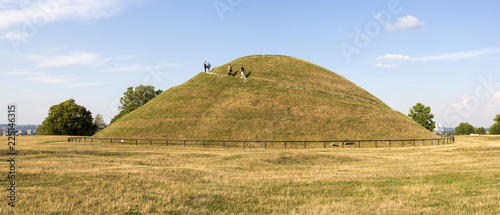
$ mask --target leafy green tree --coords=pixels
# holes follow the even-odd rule
[[[95,133],[96,133],[106,128],[107,126],[107,125],[104,121],[103,115],[101,114],[97,114],[94,120],[94,125],[96,129]]]
[[[500,134],[500,123],[498,122],[496,123],[491,126],[490,125],[489,132],[491,134],[497,135]]]
[[[68,100],[56,105],[50,107],[48,115],[42,123],[37,130],[39,135],[84,135],[89,136],[95,134],[95,126],[93,122],[92,113],[82,106],[76,104],[74,99],[68,99]]]
[[[500,134],[500,114],[497,114],[495,118],[494,119],[495,123],[491,126],[490,125],[489,132],[490,134],[494,134],[496,135]]]
[[[124,96],[120,98],[120,104],[119,108],[120,112],[111,120],[111,123],[115,122],[118,119],[140,107],[163,92],[162,90],[155,90],[153,86],[148,86],[140,85],[134,88],[132,87],[127,88],[127,92],[124,92]]]
[[[418,103],[412,107],[409,111],[408,116],[428,130],[433,131],[435,127],[435,122],[431,120],[435,117],[434,116],[431,112],[431,110],[430,106],[426,106],[421,103]]]
[[[473,133],[474,133],[474,126],[466,122],[461,122],[455,129],[455,135],[469,135]]]
[[[477,127],[474,129],[474,133],[477,134],[481,134],[479,135],[486,134],[486,130],[482,127]]]

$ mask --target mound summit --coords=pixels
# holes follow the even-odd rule
[[[341,76],[321,67],[300,59],[286,56],[257,55],[244,57],[213,69],[212,74],[200,73],[185,83],[167,90],[138,109],[124,116],[96,135],[96,137],[180,139],[245,140],[340,140],[345,138],[354,139],[406,139],[437,138],[434,134],[401,113],[396,111],[368,92]],[[240,65],[244,65],[246,73],[250,73],[246,83],[240,78],[239,69]],[[227,68],[230,63],[233,67],[233,72],[238,71],[237,76],[227,76]]]

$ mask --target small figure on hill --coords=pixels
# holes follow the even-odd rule
[[[241,77],[239,78],[245,78],[246,79],[244,72],[244,68],[242,65],[240,68],[241,73]]]
[[[207,72],[210,73],[211,64],[208,62],[206,62]]]
[[[204,67],[204,72],[208,71],[207,70],[207,62],[205,61],[203,65]]]
[[[232,67],[233,66],[229,65],[228,70],[228,75],[231,76],[232,72]]]

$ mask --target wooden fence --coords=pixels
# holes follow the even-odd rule
[[[392,147],[407,147],[426,146],[450,144],[455,142],[455,138],[452,136],[435,139],[421,139],[399,140],[350,140],[318,141],[248,141],[226,140],[186,140],[164,139],[145,139],[123,138],[103,138],[81,137],[74,137],[68,138],[68,142],[107,142],[114,143],[142,145],[146,144],[153,145],[159,144],[167,146],[171,145],[184,146],[223,147],[262,148],[331,148],[335,147],[348,148],[369,148]]]

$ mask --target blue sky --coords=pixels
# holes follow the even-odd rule
[[[188,1],[132,0],[85,1],[73,0],[0,0],[0,105],[7,113],[7,104],[16,103],[19,108],[19,124],[40,124],[47,115],[50,106],[72,98],[95,114],[102,113],[108,122],[118,111],[119,99],[127,87],[148,84],[163,90],[183,83],[202,71],[202,64],[206,60],[217,66],[243,56],[258,54],[277,54],[297,57],[321,66],[345,77],[375,95],[394,109],[406,114],[409,108],[418,102],[431,106],[436,121],[447,127],[454,127],[460,122],[468,122],[476,126],[489,127],[495,115],[500,113],[500,28],[500,1],[420,1],[402,0],[366,1],[306,1],[222,0]],[[0,124],[6,123],[6,117],[0,117]]]

